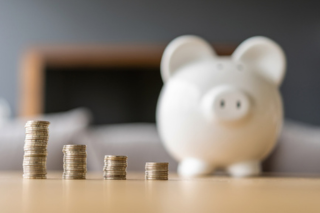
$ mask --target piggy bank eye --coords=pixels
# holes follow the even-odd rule
[[[225,102],[226,101],[222,100],[220,102],[220,107],[223,108],[225,107]]]
[[[243,71],[243,66],[240,64],[237,65],[237,70],[242,71]]]
[[[239,110],[241,107],[241,102],[239,101],[237,101],[236,105]]]

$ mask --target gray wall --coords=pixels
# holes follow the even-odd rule
[[[23,50],[34,44],[59,43],[78,43],[137,42],[141,43],[156,42],[168,42],[177,36],[184,34],[196,34],[202,36],[212,42],[224,42],[239,43],[250,36],[259,35],[267,36],[278,42],[286,51],[288,58],[288,73],[281,89],[283,93],[286,112],[286,117],[315,124],[320,124],[320,72],[320,5],[316,1],[296,0],[285,3],[278,1],[241,1],[237,0],[203,1],[163,0],[159,1],[141,0],[137,1],[131,0],[100,1],[96,0],[57,0],[53,1],[45,0],[0,0],[0,95],[9,100],[11,106],[16,112],[18,101],[18,63]]]

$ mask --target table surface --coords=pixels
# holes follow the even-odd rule
[[[48,172],[48,179],[42,180],[34,180],[22,179],[22,172],[0,172],[0,212],[30,212],[35,213],[42,212],[111,212],[150,213],[157,212],[174,213],[185,212],[200,213],[204,212],[217,213],[229,212],[260,213],[269,213],[320,212],[320,177],[273,177],[237,178],[215,176],[193,179],[183,179],[171,174],[169,181],[145,181],[143,174],[135,174],[129,173],[126,180],[102,180],[102,173],[88,173],[87,180],[61,180],[61,172]]]

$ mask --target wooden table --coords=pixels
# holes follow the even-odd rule
[[[102,180],[102,173],[94,174],[89,173],[86,180],[61,180],[61,173],[49,172],[47,180],[30,180],[22,179],[21,172],[1,172],[0,177],[0,212],[27,212],[36,213],[53,212],[57,213],[66,212],[84,212],[88,213],[105,212],[115,213],[117,212],[144,213],[163,212],[168,213],[172,212],[177,213],[184,212],[200,213],[204,212],[217,213],[231,212],[244,213],[307,213],[320,212],[320,178],[312,177],[305,178],[291,177],[266,177],[239,179],[226,177],[213,177],[193,179],[180,179],[172,174],[169,181],[145,181],[142,174],[128,174],[128,180],[124,181]]]

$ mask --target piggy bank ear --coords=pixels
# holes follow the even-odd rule
[[[201,38],[200,37],[188,35],[189,36],[182,36],[175,39],[171,42],[169,44],[166,48],[163,54],[161,62],[161,75],[164,82],[165,82],[171,77],[173,73],[181,67],[185,65],[193,62],[207,59],[216,55],[210,44]]]
[[[242,43],[240,45],[235,51],[232,56],[233,60],[239,61],[243,63],[251,69],[256,72],[260,74],[271,82],[279,86],[281,85],[283,78],[285,74],[286,64],[286,60],[285,55],[282,49],[278,44],[271,40],[265,37],[259,37],[253,37],[246,40]]]

